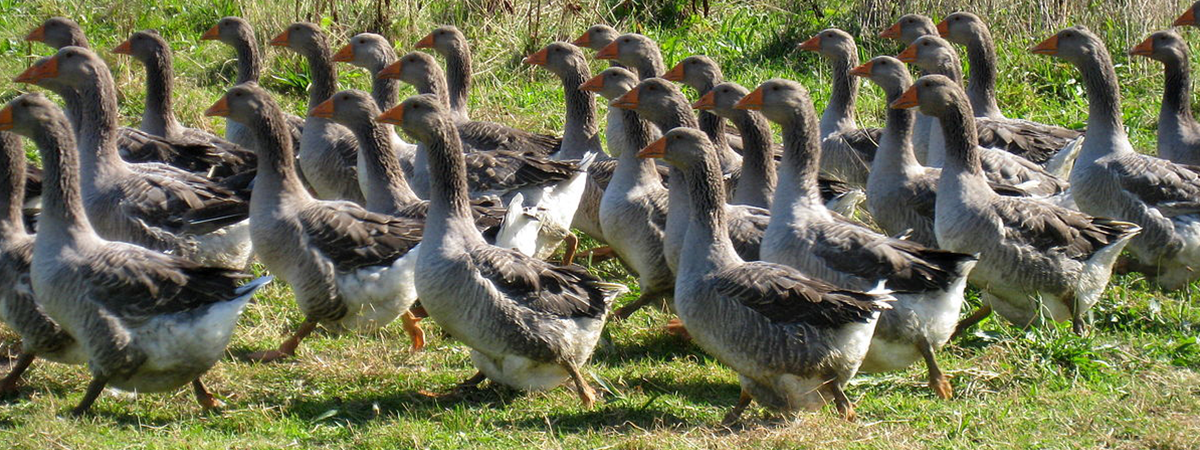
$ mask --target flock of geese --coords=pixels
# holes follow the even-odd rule
[[[668,70],[654,41],[596,25],[572,43],[554,42],[523,60],[561,79],[567,114],[560,138],[470,118],[471,55],[465,35],[452,26],[439,27],[415,45],[442,56],[445,69],[427,52],[398,55],[381,35],[361,33],[335,53],[318,25],[293,23],[269,43],[305,56],[312,74],[307,117],[288,115],[258,83],[262,63],[252,27],[239,17],[225,17],[201,37],[230,45],[237,51],[237,82],[205,114],[227,119],[224,138],[179,123],[172,111],[173,72],[169,45],[154,31],[139,31],[112,51],[138,59],[146,68],[146,104],[139,128],[120,127],[113,76],[74,21],[52,17],[25,38],[59,48],[14,79],[56,92],[63,107],[37,92],[19,96],[0,110],[0,210],[0,315],[22,338],[21,353],[0,389],[11,393],[34,358],[88,366],[93,378],[74,413],[86,412],[106,386],[141,392],[171,391],[189,383],[205,409],[222,405],[199,380],[223,356],[240,313],[256,290],[277,277],[289,285],[306,320],[276,349],[247,355],[258,362],[291,357],[314,328],[362,332],[400,320],[416,351],[425,344],[420,319],[429,317],[468,348],[478,373],[446,396],[485,381],[536,392],[570,383],[586,407],[597,397],[582,373],[609,317],[622,320],[646,305],[666,304],[680,317],[666,325],[739,373],[742,397],[725,419],[734,422],[751,401],[785,414],[832,403],[847,420],[855,415],[844,388],[856,372],[894,371],[923,359],[934,394],[949,399],[953,391],[935,356],[949,340],[994,311],[1019,328],[1068,319],[1082,333],[1114,270],[1140,272],[1167,291],[1200,279],[1200,166],[1200,127],[1191,115],[1187,45],[1171,30],[1153,34],[1130,52],[1161,61],[1167,70],[1156,158],[1135,152],[1122,125],[1119,85],[1109,53],[1098,36],[1083,27],[1066,28],[1030,49],[1076,65],[1090,101],[1087,133],[1005,117],[996,98],[996,49],[984,21],[961,11],[936,24],[925,16],[906,15],[880,35],[908,45],[897,57],[879,56],[860,65],[853,37],[837,29],[824,30],[798,46],[826,57],[833,69],[832,99],[820,117],[801,83],[773,78],[751,90],[724,80],[716,60],[692,55]],[[570,263],[578,246],[573,228],[605,244],[592,257],[615,256],[638,277],[640,297],[612,312],[612,301],[626,290]],[[859,77],[883,89],[890,104],[884,129],[860,128],[854,120]],[[372,92],[336,90],[336,61],[367,69],[373,76]],[[982,292],[981,310],[958,321],[968,283]],[[27,166],[19,134],[40,150],[43,172]],[[609,104],[602,146],[595,95]],[[593,77],[584,48],[610,64]],[[252,279],[245,271],[255,259],[273,275]],[[970,69],[965,83],[955,44],[965,46]],[[398,102],[399,83],[412,84],[420,94]],[[701,97],[692,103],[674,82],[690,85]],[[862,205],[877,229],[852,219]],[[1193,6],[1175,24],[1198,25]],[[565,245],[565,265],[544,261]],[[782,144],[774,143],[770,122],[782,127]],[[914,81],[905,64],[917,65],[923,76]]]

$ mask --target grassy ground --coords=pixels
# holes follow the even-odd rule
[[[295,361],[265,365],[243,362],[239,355],[275,346],[301,319],[286,286],[269,286],[242,319],[227,357],[205,377],[209,387],[229,405],[222,413],[202,414],[186,389],[170,395],[103,396],[87,419],[61,417],[80,397],[88,377],[82,368],[37,363],[20,397],[0,401],[0,441],[13,448],[516,448],[797,448],[1195,448],[1200,445],[1200,315],[1190,291],[1163,294],[1134,276],[1118,277],[1095,312],[1096,329],[1088,338],[1075,337],[1064,327],[1022,332],[993,319],[939,355],[944,368],[954,375],[955,400],[939,401],[924,386],[923,366],[897,373],[857,377],[850,391],[861,421],[847,424],[828,411],[785,422],[752,408],[743,426],[731,431],[716,424],[738,396],[736,375],[694,347],[660,331],[668,315],[655,311],[609,327],[609,339],[597,352],[589,372],[607,392],[595,410],[582,410],[571,390],[527,395],[493,387],[454,403],[427,398],[418,391],[443,391],[473,373],[464,347],[443,337],[434,323],[426,323],[432,339],[425,353],[409,353],[407,339],[396,325],[370,336],[318,334],[306,341]],[[264,42],[297,17],[321,21],[339,46],[349,34],[369,29],[384,31],[403,53],[436,23],[458,23],[475,43],[477,84],[471,100],[477,116],[553,132],[561,126],[562,96],[551,75],[518,64],[521,56],[553,39],[570,39],[596,20],[616,22],[621,29],[639,30],[661,41],[668,64],[694,53],[706,53],[723,63],[727,77],[749,86],[771,77],[794,78],[808,85],[820,105],[828,96],[828,68],[814,55],[794,52],[793,45],[826,26],[839,26],[862,38],[862,59],[900,49],[871,36],[903,12],[923,11],[939,17],[966,2],[921,0],[898,2],[867,0],[815,10],[808,0],[760,3],[714,1],[708,18],[689,14],[690,2],[664,0],[605,1],[597,5],[558,1],[476,1],[432,5],[393,0],[380,21],[373,2],[274,2],[258,5],[227,0],[203,2],[0,0],[0,73],[13,76],[47,48],[25,44],[20,37],[47,15],[67,15],[82,21],[95,47],[109,50],[136,29],[156,27],[174,44],[178,69],[177,108],[183,122],[216,130],[222,125],[199,114],[222,93],[234,73],[231,50],[197,37],[221,16],[237,13],[255,23]],[[1119,67],[1128,125],[1138,147],[1151,150],[1162,75],[1148,61],[1128,61],[1125,51],[1184,7],[1183,2],[1066,2],[1022,0],[975,2],[973,9],[990,19],[1001,46],[1000,105],[1009,115],[1077,127],[1086,121],[1086,102],[1073,69],[1023,50],[1066,24],[1083,23],[1105,34]],[[302,112],[305,77],[301,60],[271,48],[264,84],[295,112]],[[121,87],[123,115],[131,125],[140,115],[142,67],[106,52]],[[859,106],[861,123],[880,124],[883,106],[879,89],[865,86]],[[624,282],[637,288],[620,267],[610,262],[591,267],[607,279]],[[343,66],[343,87],[368,86],[364,72]],[[0,327],[0,355],[16,352],[16,337]],[[0,101],[25,87],[0,82]]]

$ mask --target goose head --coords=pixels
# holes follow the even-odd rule
[[[79,24],[70,19],[62,17],[53,17],[46,20],[43,24],[26,35],[25,40],[32,42],[42,42],[57,49],[69,46],[88,46],[88,42]]]
[[[446,129],[446,125],[453,121],[449,108],[431,94],[424,94],[411,97],[405,100],[399,105],[378,116],[378,121],[398,126],[417,140],[423,142],[429,142],[435,140],[435,134],[442,130]]]
[[[958,68],[959,60],[956,52],[949,42],[935,35],[926,35],[917,39],[896,57],[902,62],[915,65],[924,70],[939,72],[953,68]]]
[[[204,112],[206,116],[224,117],[247,126],[254,124],[257,120],[263,117],[272,109],[278,109],[269,93],[255,83],[243,83],[232,87],[213,105]]]
[[[86,84],[94,83],[97,78],[103,76],[109,76],[107,66],[101,58],[90,50],[80,47],[67,46],[61,49],[53,56],[40,60],[38,64],[32,66],[17,77],[14,81],[39,85],[50,88],[59,92],[64,89],[77,88]]]
[[[661,78],[668,80],[682,83],[698,90],[704,89],[712,85],[714,80],[723,80],[723,75],[719,66],[713,59],[702,55],[694,55],[684,59],[677,64]]]
[[[712,144],[704,133],[698,129],[681,127],[673,129],[638,152],[637,157],[642,158],[659,158],[680,169],[684,170],[704,164],[707,151],[712,153]]]
[[[28,93],[15,98],[0,110],[0,131],[10,131],[31,138],[48,123],[52,123],[64,116],[61,109],[42,93]]]
[[[1141,56],[1165,63],[1172,62],[1186,61],[1188,56],[1188,46],[1181,36],[1173,31],[1166,30],[1153,33],[1130,51],[1131,55]]]
[[[1200,25],[1200,21],[1197,20],[1197,13],[1200,8],[1200,1],[1198,1],[1186,10],[1174,21],[1173,26],[1196,26]]]
[[[920,78],[897,99],[890,104],[890,108],[903,109],[920,108],[921,113],[934,117],[941,117],[954,108],[967,103],[965,94],[959,85],[949,78],[941,75],[929,75]]]
[[[708,110],[722,117],[731,118],[739,112],[734,106],[751,92],[748,89],[736,83],[730,82],[725,82],[716,86],[697,101],[691,105],[693,108],[701,110]]]
[[[333,60],[339,62],[346,62],[355,66],[375,71],[380,70],[396,59],[393,47],[383,36],[372,33],[361,33],[352,37],[347,44],[334,54]]]
[[[945,17],[942,21],[937,24],[937,29],[939,36],[957,44],[965,45],[975,38],[987,33],[987,26],[979,16],[969,12],[955,12]]]
[[[140,62],[147,65],[151,65],[161,60],[164,56],[169,54],[170,50],[169,45],[156,30],[145,30],[133,33],[129,38],[112,50],[113,53],[131,56]]]
[[[913,83],[908,70],[904,63],[897,59],[889,56],[877,56],[866,63],[852,69],[849,74],[869,79],[881,87],[886,92],[901,92]]]
[[[305,22],[296,22],[286,28],[269,42],[271,46],[284,47],[303,55],[312,55],[321,52],[328,52],[328,44],[327,37],[317,24]]]
[[[565,42],[553,42],[542,49],[524,58],[523,63],[540,66],[561,77],[571,73],[588,72],[588,64],[580,48]]]
[[[1076,26],[1062,30],[1030,49],[1032,53],[1057,57],[1078,66],[1101,57],[1108,58],[1108,51],[1100,38],[1084,26]]]
[[[450,25],[446,25],[437,28],[429,33],[416,44],[416,49],[431,49],[443,55],[449,54],[456,51],[464,51],[469,47],[465,36],[457,27]]]
[[[610,26],[602,24],[597,24],[589,28],[578,38],[571,43],[582,48],[588,48],[594,51],[598,51],[614,41],[620,34],[617,30]]]
[[[412,85],[423,86],[431,82],[431,79],[435,78],[443,71],[430,54],[422,52],[411,52],[402,56],[378,73],[378,77],[386,79],[395,79]]]
[[[922,36],[931,35],[936,35],[938,32],[934,22],[928,17],[917,14],[906,14],[890,27],[881,32],[879,37],[896,40],[905,44],[910,44]]]
[[[856,55],[857,50],[854,38],[848,33],[842,30],[834,28],[830,28],[822,31],[797,46],[800,50],[817,52],[824,57],[837,61],[845,61]]]
[[[614,60],[626,66],[637,66],[641,60],[659,58],[659,52],[657,44],[649,38],[640,34],[630,33],[619,36],[596,53],[596,59]]]
[[[635,87],[638,83],[637,76],[625,68],[613,67],[605,70],[596,75],[580,86],[580,90],[595,92],[610,101],[620,97]]]
[[[776,78],[769,80],[761,84],[753,91],[748,94],[734,106],[738,109],[758,110],[770,121],[786,126],[794,123],[801,118],[801,112],[812,109],[812,103],[807,91],[800,83],[790,80]]]
[[[221,19],[201,36],[201,40],[216,40],[231,46],[247,42],[254,43],[254,34],[253,29],[249,23],[240,17],[230,16]]]
[[[357,124],[368,123],[368,121],[374,121],[379,114],[379,110],[370,94],[360,90],[345,90],[335,94],[309,111],[308,116],[328,119],[349,128]]]
[[[657,123],[662,123],[672,120],[671,114],[678,114],[682,111],[686,114],[691,114],[686,98],[677,86],[672,83],[660,78],[651,78],[642,81],[635,87],[611,102],[609,106],[636,111],[647,120]]]

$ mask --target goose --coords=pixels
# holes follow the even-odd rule
[[[293,356],[300,342],[320,324],[334,331],[370,331],[383,327],[402,314],[404,329],[411,339],[414,351],[424,346],[424,335],[409,309],[417,299],[413,283],[417,246],[421,240],[424,221],[372,213],[354,202],[319,200],[310,195],[298,182],[286,122],[279,107],[267,92],[255,84],[249,83],[233,87],[204,113],[209,116],[225,117],[240,122],[254,133],[259,145],[259,168],[251,203],[250,234],[259,260],[274,274],[290,284],[305,319],[298,329],[275,350],[251,353],[247,359],[265,362]]]
[[[782,126],[785,150],[780,172],[782,181],[776,192],[770,223],[763,237],[761,255],[764,261],[786,265],[842,288],[869,291],[882,285],[893,292],[896,302],[881,315],[861,370],[868,372],[901,370],[919,358],[926,360],[929,376],[929,385],[940,398],[951,398],[953,389],[937,365],[934,355],[949,339],[954,330],[961,307],[968,274],[977,261],[974,256],[939,250],[908,241],[887,237],[830,212],[820,199],[816,179],[821,154],[819,124],[811,99],[802,85],[790,80],[774,79],[763,83],[739,102],[736,108],[758,110],[768,119]]]
[[[432,31],[416,44],[417,49],[432,49],[441,55],[446,61],[446,76],[449,102],[459,122],[469,120],[467,101],[469,95],[472,73],[472,62],[470,46],[462,32],[453,26],[442,26]],[[549,155],[559,151],[563,143],[561,138],[536,134],[510,127],[500,127],[503,137],[510,142],[514,150],[531,151],[543,156]]]
[[[1084,141],[1079,158],[1070,175],[1079,209],[1085,213],[1137,223],[1144,230],[1127,246],[1135,259],[1133,267],[1167,290],[1179,289],[1200,277],[1200,207],[1200,169],[1137,153],[1130,143],[1123,124],[1119,87],[1110,55],[1102,41],[1085,27],[1072,27],[1061,31],[1031,49],[1033,53],[1057,57],[1075,65],[1081,72],[1089,103],[1088,138]]]
[[[76,131],[82,164],[84,204],[91,227],[105,239],[128,242],[160,251],[168,251],[203,265],[241,269],[247,266],[251,253],[247,219],[248,203],[243,193],[234,192],[207,178],[165,164],[153,163],[129,164],[119,157],[116,143],[118,114],[116,90],[108,67],[99,56],[87,49],[68,46],[19,76],[17,81],[35,83],[39,80],[50,80],[55,88],[70,92],[80,119]]]
[[[859,87],[857,79],[849,75],[849,70],[859,65],[857,48],[853,37],[841,29],[831,28],[818,33],[798,46],[801,50],[817,52],[829,61],[833,70],[833,86],[830,99],[820,119],[822,172],[858,187],[865,187],[871,166],[882,130],[878,128],[860,128],[855,121],[855,104]]]
[[[982,132],[981,141],[986,142],[985,146],[1001,148],[1034,161],[1056,176],[1066,177],[1078,153],[1083,132],[1024,120],[1007,118],[1001,113],[996,100],[996,84],[998,73],[995,45],[987,26],[981,18],[969,12],[956,12],[944,18],[937,26],[940,37],[952,42],[966,46],[970,75],[966,90],[976,116],[984,119],[985,126],[977,127]]]
[[[632,72],[637,74],[640,80],[663,76],[666,71],[659,47],[653,40],[643,35],[635,33],[622,34],[596,52],[596,59],[615,61],[624,66]]]
[[[1022,188],[1033,194],[1047,196],[1063,193],[1069,186],[1066,182],[1045,170],[1029,159],[989,145],[982,142],[981,159],[985,173],[993,174],[990,179]],[[896,57],[901,61],[916,64],[929,73],[944,75],[961,84],[961,68],[956,54],[949,42],[939,37],[930,35],[921,37]],[[940,124],[936,123],[931,127],[931,136],[927,157],[927,164],[932,167],[941,167],[945,158],[946,143],[941,131]],[[985,122],[986,119],[976,119],[976,127],[986,129],[996,122]]]
[[[724,77],[718,64],[712,59],[703,55],[694,55],[683,59],[670,70],[663,74],[662,78],[670,81],[681,82],[695,90],[699,96],[703,96],[709,92],[717,85],[724,82]],[[733,153],[725,155],[724,159],[731,164],[741,166],[741,155],[744,150],[740,136],[732,135],[726,132],[725,120],[716,114],[706,110],[699,110],[698,115],[700,129],[710,136],[710,141],[720,149],[727,149]]]
[[[907,47],[919,38],[928,35],[939,35],[935,24],[931,18],[917,14],[907,14],[902,16],[892,25],[880,33],[879,37],[898,41]],[[927,156],[931,129],[937,121],[932,118],[918,112],[915,120],[913,142],[914,151],[919,163],[928,164]],[[923,69],[920,75],[928,75]]]
[[[305,120],[299,146],[298,161],[303,177],[317,194],[317,198],[328,200],[346,200],[361,204],[365,201],[358,181],[356,156],[358,146],[349,130],[326,119],[308,116]],[[287,48],[307,58],[312,78],[309,90],[308,110],[314,108],[337,91],[337,75],[327,37],[315,23],[298,22],[292,24],[270,41],[270,45]]]
[[[390,43],[382,36],[372,33],[360,33],[354,37],[332,57],[335,62],[346,62],[365,69],[370,73],[372,82],[371,94],[380,112],[394,107],[398,100],[400,82],[394,79],[379,77],[378,74],[398,59]],[[392,126],[388,125],[383,128],[388,132],[390,143],[405,175],[410,177],[413,175],[417,146],[407,142],[397,134]],[[360,186],[364,192],[364,196],[370,196],[362,175],[367,168],[360,158],[358,164]]]
[[[30,273],[36,236],[26,231],[23,214],[26,156],[19,135],[0,130],[0,181],[5,187],[0,198],[0,267],[0,322],[4,322],[21,337],[20,353],[6,377],[0,381],[0,397],[16,392],[21,376],[37,358],[68,364],[82,365],[86,360],[79,342],[65,331],[36,303],[30,280]],[[0,128],[13,128],[13,118],[0,116]]]
[[[1188,45],[1179,34],[1172,31],[1161,31],[1152,34],[1130,51],[1131,55],[1143,56],[1162,62],[1165,70],[1165,78],[1162,105],[1159,114],[1157,134],[1157,151],[1159,157],[1178,164],[1200,165],[1200,125],[1193,116],[1191,108],[1191,90]]]
[[[255,166],[253,152],[201,129],[184,127],[175,116],[173,109],[174,71],[171,50],[168,44],[156,30],[146,30],[133,33],[130,37],[112,50],[113,53],[131,56],[146,67],[146,94],[145,107],[139,128],[152,135],[177,140],[203,142],[218,148],[224,153],[236,154],[244,163],[247,168]]]
[[[87,412],[106,386],[136,392],[165,392],[190,383],[200,404],[206,409],[219,408],[222,403],[208,392],[200,379],[224,354],[239,315],[256,290],[272,280],[269,276],[238,284],[251,277],[228,269],[198,265],[192,261],[131,244],[105,240],[94,232],[84,212],[79,156],[65,114],[41,94],[26,94],[11,101],[0,113],[0,128],[9,128],[37,143],[45,167],[46,179],[44,208],[33,249],[30,277],[35,303],[68,335],[75,338],[93,376],[82,399],[72,412],[76,416]]]
[[[471,348],[471,360],[479,372],[462,385],[476,385],[485,379],[518,389],[532,391],[549,390],[569,380],[573,383],[584,406],[590,408],[595,404],[595,393],[579,371],[590,357],[601,333],[611,302],[625,290],[624,285],[605,283],[579,266],[556,266],[508,249],[489,245],[470,224],[465,166],[452,112],[436,97],[427,94],[409,98],[386,115],[428,147],[433,182],[430,213],[417,264],[416,286],[427,313],[451,335]]]
[[[604,24],[597,24],[590,27],[581,34],[579,38],[575,39],[572,44],[578,47],[591,49],[593,51],[598,51],[602,49],[622,34],[614,28]],[[609,60],[610,67],[616,67],[625,68],[625,66],[619,62],[614,60]]]
[[[664,133],[678,127],[697,128],[698,122],[682,92],[673,84],[660,78],[652,78],[641,81],[638,85],[610,103],[611,107],[636,111],[639,116],[655,125]],[[759,246],[763,233],[770,219],[769,210],[743,205],[726,205],[730,228],[730,237],[742,258],[746,260],[759,260]],[[686,186],[671,182],[668,201],[669,209],[665,224],[664,253],[669,267],[676,273],[684,237],[688,224],[690,203],[687,199],[688,192]],[[678,179],[678,168],[671,166],[670,179]]]
[[[613,252],[638,278],[640,294],[634,302],[617,310],[613,315],[614,319],[624,320],[643,305],[669,299],[674,288],[674,275],[667,264],[663,250],[663,245],[668,209],[668,191],[663,185],[657,164],[650,160],[637,158],[636,152],[660,136],[659,129],[641,118],[635,111],[617,108],[608,108],[606,135],[609,150],[617,157],[617,166],[607,187],[604,191],[599,211],[602,229]],[[617,67],[606,69],[582,85],[580,89],[598,93],[609,101],[619,98],[637,85],[636,75],[626,69]]]
[[[733,123],[741,135],[743,144],[743,165],[738,189],[729,203],[740,204],[769,209],[777,185],[776,163],[780,155],[775,152],[777,146],[773,144],[769,123],[759,112],[734,108],[735,104],[748,94],[749,90],[735,83],[725,82],[716,86],[691,106],[696,109],[710,110]],[[848,217],[853,215],[859,204],[866,198],[861,189],[854,189],[848,184],[837,180],[821,177],[818,181],[821,196],[827,208]]]
[[[854,420],[853,406],[843,391],[849,379],[854,376],[867,351],[880,312],[889,308],[892,297],[883,291],[864,292],[841,289],[786,266],[764,262],[745,262],[737,253],[726,231],[729,227],[717,153],[703,132],[680,126],[639,152],[638,157],[661,157],[679,170],[678,184],[686,184],[691,204],[688,228],[675,286],[675,307],[694,342],[719,361],[738,372],[742,393],[736,406],[724,417],[726,425],[735,422],[752,399],[769,408],[789,413],[818,407],[831,399],[846,420]]]
[[[237,55],[237,75],[234,85],[250,82],[258,83],[262,69],[262,64],[256,37],[253,27],[241,17],[229,16],[221,19],[201,36],[201,40],[213,40],[221,42],[233,48]],[[251,133],[238,122],[226,120],[225,137],[229,141],[248,149],[254,149],[256,144]],[[303,132],[304,120],[293,114],[284,114],[292,135],[296,153],[299,153],[300,136]],[[307,185],[308,181],[301,179]]]
[[[129,127],[119,127],[116,139],[118,149],[122,159],[132,163],[161,162],[195,173],[228,176],[244,172],[245,167],[253,167],[253,161],[243,161],[244,153],[234,154],[225,152],[220,148],[204,141],[168,139]],[[55,17],[49,19],[26,36],[26,40],[32,42],[42,42],[58,50],[68,46],[90,48],[87,40],[78,24],[67,18]],[[74,128],[78,131],[81,120],[76,92],[69,87],[57,86],[53,79],[41,79],[33,83],[52,91],[61,96],[66,104],[64,108]],[[49,58],[41,58],[34,65],[44,63]]]
[[[1112,273],[1112,267],[1123,249],[1141,229],[1135,224],[1086,214],[1033,198],[999,196],[988,186],[983,176],[972,111],[965,93],[955,80],[940,75],[929,75],[918,80],[898,99],[890,104],[892,108],[920,107],[924,113],[939,119],[947,144],[947,159],[941,175],[935,209],[935,231],[938,243],[946,250],[979,255],[979,261],[970,274],[970,282],[981,290],[982,309],[959,325],[957,332],[961,332],[994,310],[1017,326],[1025,327],[1041,323],[1045,319],[1056,321],[1071,320],[1073,332],[1084,334],[1086,314],[1100,299]]]
[[[1198,21],[1196,13],[1199,8],[1200,10],[1200,2],[1194,3],[1186,10],[1173,22],[1173,26],[1200,26],[1200,21]]]

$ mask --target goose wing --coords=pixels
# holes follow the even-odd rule
[[[1106,218],[1093,217],[1075,210],[1059,207],[1042,201],[1015,197],[999,197],[994,210],[1003,226],[1004,240],[1028,247],[1040,253],[1057,253],[1076,260],[1086,260],[1102,248],[1120,239],[1138,232],[1140,228],[1134,224]]]
[[[854,322],[866,323],[877,310],[889,309],[885,302],[890,296],[841,290],[828,283],[808,278],[793,269],[782,265],[760,262],[749,262],[724,269],[709,275],[715,282],[716,292],[749,308],[776,324],[804,324],[824,328],[835,328]]]
[[[514,250],[490,246],[486,246],[471,253],[472,262],[483,277],[492,281],[498,289],[519,305],[535,312],[554,316],[574,318],[580,317],[601,318],[607,313],[611,289],[580,266],[556,266],[520,253]]]
[[[307,242],[323,255],[331,260],[339,271],[349,271],[364,267],[388,265],[406,254],[421,241],[425,221],[388,216],[370,212],[352,202],[333,202],[316,202],[300,211],[298,218],[304,230]]]
[[[503,150],[523,152],[529,152],[544,157],[558,151],[561,147],[562,139],[554,136],[534,133],[491,122],[479,121],[470,121],[459,125],[459,135],[465,145],[476,151],[484,151]]]
[[[1150,207],[1158,209],[1164,216],[1171,217],[1178,215],[1200,213],[1200,167],[1173,163],[1163,159],[1140,155],[1134,155],[1111,162],[1108,166],[1117,179],[1122,189]]]
[[[1043,164],[1049,160],[1069,143],[1081,136],[1081,132],[1060,127],[1051,126],[1023,120],[977,118],[979,144],[984,147],[996,148],[1022,157],[1038,164]]]

